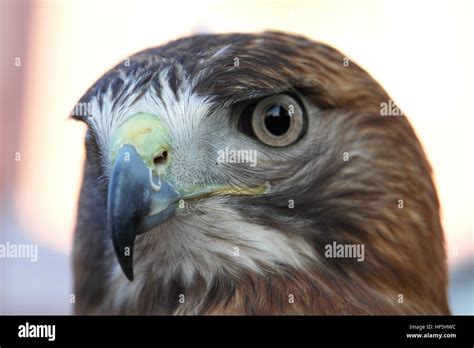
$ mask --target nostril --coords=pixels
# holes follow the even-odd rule
[[[157,166],[165,164],[167,160],[168,155],[167,151],[163,151],[162,153],[154,158],[154,162],[155,166]]]

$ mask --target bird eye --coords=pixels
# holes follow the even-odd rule
[[[252,132],[260,141],[267,145],[275,147],[282,147],[290,145],[294,143],[302,136],[305,125],[305,117],[303,109],[299,102],[290,95],[283,94],[279,94],[264,98],[258,102],[252,110],[250,124]]]

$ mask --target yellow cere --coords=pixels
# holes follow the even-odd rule
[[[127,120],[121,125],[113,136],[112,144],[112,149],[110,155],[110,160],[113,164],[118,153],[123,146],[128,145],[132,145],[148,167],[154,170],[154,158],[159,155],[164,151],[169,151],[169,129],[158,117],[144,113],[138,113]]]

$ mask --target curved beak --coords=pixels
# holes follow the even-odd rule
[[[152,173],[146,166],[134,147],[126,145],[119,151],[111,174],[108,192],[108,212],[107,223],[111,234],[114,247],[121,268],[129,280],[133,280],[133,252],[136,235],[143,233],[163,223],[174,215],[179,195],[166,181],[160,181],[159,177],[153,177]],[[155,179],[159,184],[154,183]]]
[[[107,217],[107,227],[111,236],[118,261],[124,273],[129,280],[133,280],[133,260],[134,242],[137,235],[148,231],[166,221],[174,215],[177,201],[179,200],[179,194],[169,183],[161,179],[164,175],[168,166],[167,157],[160,157],[169,150],[168,130],[156,116],[141,113],[133,116],[118,128],[113,138],[110,159],[112,167],[108,190]],[[160,159],[165,163],[156,164],[155,160]]]

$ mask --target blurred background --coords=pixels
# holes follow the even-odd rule
[[[291,1],[287,0],[185,1],[152,1],[0,0],[0,153],[0,243],[31,244],[38,245],[38,262],[32,262],[28,259],[0,258],[0,314],[69,314],[71,310],[70,298],[72,281],[70,261],[75,214],[84,156],[83,147],[84,125],[66,118],[77,100],[107,69],[139,50],[162,44],[185,35],[214,32],[256,32],[271,28],[299,34],[333,45],[371,73],[381,84],[410,119],[432,163],[442,206],[442,219],[445,230],[450,274],[450,297],[452,312],[458,314],[474,314],[474,204],[473,126],[474,62],[474,1],[326,0]]]

